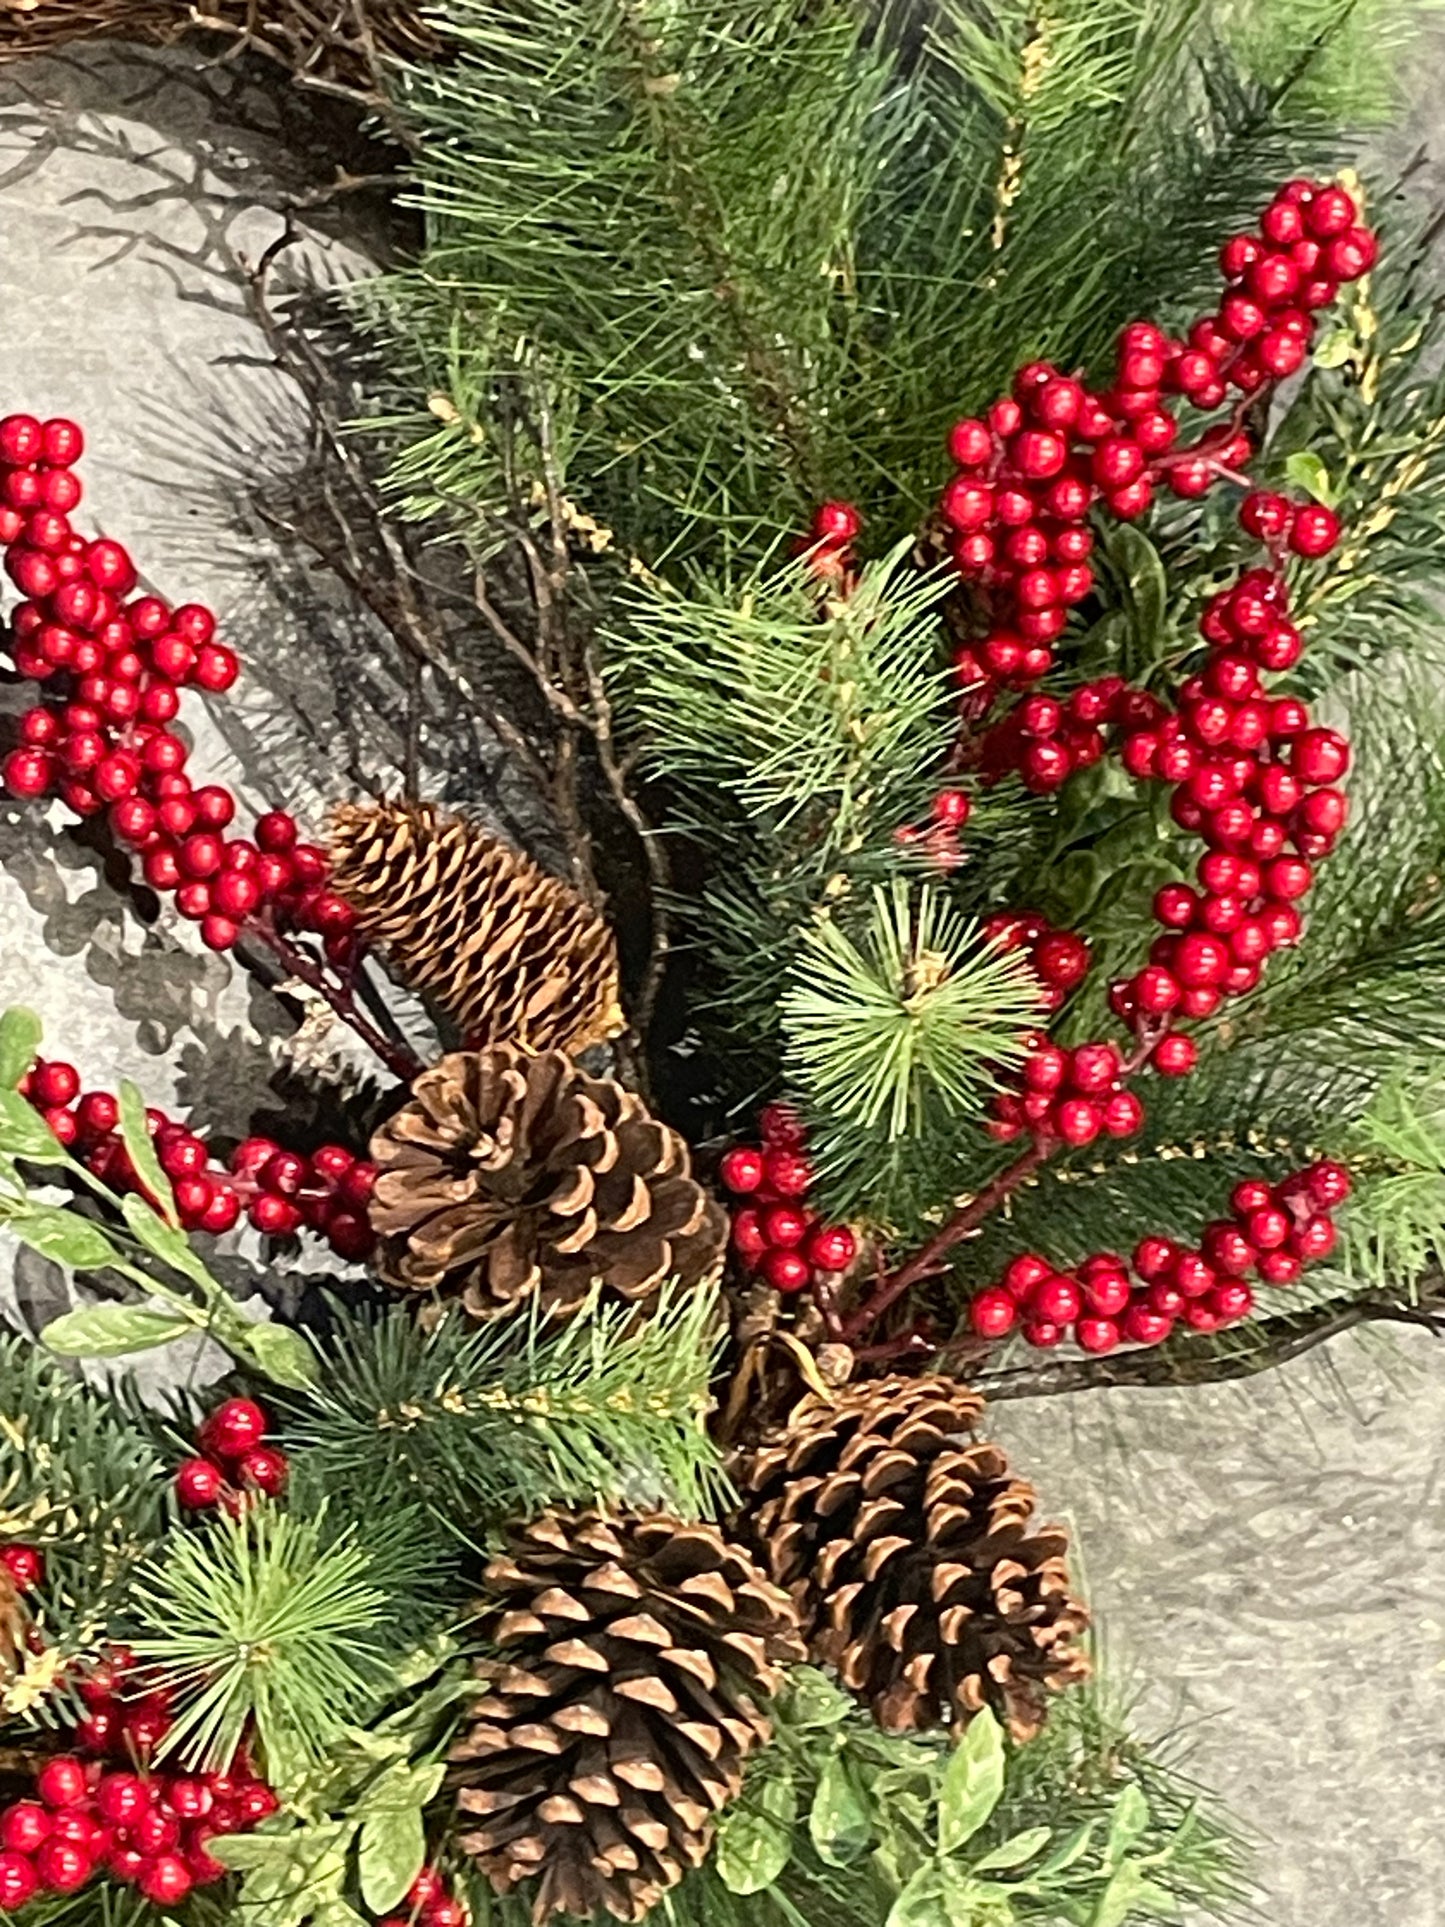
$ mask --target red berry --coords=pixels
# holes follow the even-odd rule
[[[103,1774],[96,1791],[96,1806],[101,1818],[109,1824],[119,1826],[129,1825],[150,1807],[152,1797],[149,1785],[134,1774],[123,1771]]]
[[[175,1477],[175,1490],[180,1503],[190,1509],[204,1509],[218,1503],[226,1478],[220,1467],[208,1458],[198,1456],[185,1460],[177,1469]]]
[[[761,1271],[766,1282],[781,1293],[792,1294],[803,1290],[811,1281],[811,1267],[801,1254],[793,1250],[775,1249],[768,1252],[762,1263]]]
[[[1286,902],[1296,901],[1307,893],[1313,881],[1312,866],[1302,858],[1280,856],[1265,864],[1263,871],[1263,883],[1266,894],[1273,899]]]
[[[808,1217],[800,1210],[787,1204],[770,1207],[763,1212],[761,1222],[764,1237],[771,1247],[792,1248],[801,1245],[809,1229]]]
[[[1213,985],[1220,982],[1229,967],[1229,953],[1225,944],[1218,938],[1205,932],[1191,931],[1179,939],[1174,955],[1172,969],[1180,983],[1187,988]]]
[[[1205,1300],[1206,1307],[1222,1323],[1233,1323],[1248,1315],[1254,1305],[1254,1294],[1247,1284],[1234,1280],[1224,1280],[1214,1287]]]
[[[1289,1248],[1302,1262],[1313,1262],[1328,1256],[1334,1248],[1337,1238],[1337,1232],[1330,1218],[1321,1214],[1309,1218],[1295,1230],[1289,1241]]]
[[[1196,893],[1184,884],[1166,884],[1157,891],[1153,900],[1153,910],[1156,919],[1168,928],[1184,930],[1193,923],[1198,903]]]
[[[1069,1062],[1069,1083],[1074,1090],[1090,1095],[1102,1094],[1110,1089],[1117,1080],[1122,1068],[1119,1056],[1113,1045],[1103,1043],[1078,1046],[1071,1054]]]
[[[1160,1040],[1156,1046],[1150,1060],[1155,1070],[1164,1076],[1175,1077],[1187,1075],[1193,1070],[1197,1061],[1197,1047],[1191,1038],[1175,1033],[1171,1033]]]
[[[1083,1306],[1083,1298],[1078,1281],[1066,1274],[1056,1272],[1038,1282],[1031,1291],[1028,1302],[1030,1315],[1046,1322],[1064,1325],[1072,1324],[1079,1316]]]
[[[41,1881],[36,1865],[20,1851],[0,1851],[0,1909],[8,1913],[17,1911],[28,1903],[40,1889]]]
[[[1123,1336],[1133,1342],[1145,1345],[1158,1345],[1166,1340],[1173,1328],[1174,1319],[1160,1313],[1142,1301],[1136,1301],[1129,1306],[1124,1315],[1122,1323]]]
[[[43,749],[24,747],[10,751],[0,768],[5,785],[13,795],[25,799],[38,797],[46,793],[54,782],[55,768],[53,760]]]
[[[1003,1288],[1016,1298],[1022,1298],[1042,1279],[1051,1275],[1053,1268],[1042,1256],[1032,1253],[1023,1253],[1016,1256],[1006,1268],[1002,1282]]]
[[[947,790],[938,793],[933,799],[932,812],[935,821],[957,829],[965,826],[971,813],[971,803],[969,797],[961,791]]]
[[[1095,1316],[1086,1316],[1079,1319],[1075,1328],[1075,1336],[1078,1344],[1085,1351],[1096,1354],[1106,1353],[1116,1348],[1120,1341],[1120,1328],[1112,1318]]]
[[[978,467],[987,462],[993,451],[993,439],[988,427],[981,420],[965,419],[954,424],[948,439],[948,451],[954,462],[961,467]],[[0,425],[0,434],[4,426]]]
[[[831,1272],[843,1272],[853,1263],[857,1253],[857,1241],[853,1232],[845,1226],[819,1228],[808,1241],[805,1254],[812,1265],[821,1270]]]
[[[768,1241],[762,1230],[758,1211],[750,1206],[734,1213],[731,1232],[733,1247],[747,1263],[760,1258],[769,1248]]]
[[[813,515],[811,533],[818,542],[839,548],[853,541],[861,530],[861,516],[851,504],[836,500],[822,502]]]
[[[786,1198],[803,1197],[810,1188],[814,1179],[812,1167],[807,1158],[794,1151],[781,1149],[770,1150],[765,1155],[766,1180],[779,1195]]]
[[[1352,1183],[1349,1171],[1343,1164],[1330,1160],[1322,1160],[1307,1169],[1304,1175],[1309,1196],[1321,1212],[1329,1211],[1347,1199],[1351,1192]]]
[[[1131,1288],[1127,1275],[1122,1269],[1111,1268],[1091,1271],[1082,1278],[1081,1285],[1084,1302],[1090,1315],[1105,1318],[1116,1318],[1130,1302]]]
[[[52,1815],[44,1806],[33,1800],[20,1800],[5,1810],[0,1816],[0,1842],[9,1852],[32,1855],[50,1835],[53,1825]]]
[[[52,1810],[61,1810],[80,1806],[87,1799],[88,1793],[84,1764],[77,1758],[62,1755],[49,1759],[37,1775],[36,1789],[41,1800]]]
[[[1045,982],[1062,989],[1074,988],[1087,975],[1090,959],[1090,947],[1082,937],[1068,931],[1051,931],[1042,937],[1032,951],[1032,965]]]
[[[1290,1222],[1285,1212],[1270,1204],[1255,1209],[1249,1213],[1243,1229],[1250,1243],[1260,1252],[1283,1247],[1290,1232]]]
[[[1237,1225],[1221,1219],[1206,1226],[1203,1238],[1203,1247],[1206,1258],[1216,1270],[1235,1276],[1242,1276],[1255,1266],[1259,1253]]]
[[[235,1460],[260,1444],[267,1434],[268,1424],[265,1413],[255,1402],[245,1398],[233,1398],[225,1401],[207,1416],[201,1429],[200,1441],[205,1450],[224,1460]]]
[[[1134,1093],[1127,1091],[1118,1091],[1109,1096],[1104,1106],[1103,1127],[1106,1135],[1117,1138],[1132,1135],[1142,1127],[1145,1115],[1142,1103]]]
[[[1014,1299],[1004,1288],[992,1287],[977,1294],[970,1304],[970,1321],[973,1329],[980,1337],[991,1339],[1002,1337],[1013,1327],[1017,1318],[1017,1307]]]
[[[1305,730],[1293,737],[1289,749],[1290,769],[1300,781],[1312,786],[1336,783],[1348,768],[1350,754],[1348,742],[1335,731],[1324,727]]]
[[[1101,1106],[1086,1098],[1066,1098],[1057,1104],[1052,1114],[1053,1127],[1065,1142],[1074,1146],[1087,1145],[1098,1136],[1103,1126],[1103,1111]]]
[[[1341,530],[1339,518],[1332,510],[1322,504],[1310,503],[1297,508],[1288,538],[1290,548],[1298,555],[1308,558],[1318,558],[1328,553],[1338,542]]]
[[[720,1162],[719,1171],[722,1182],[728,1190],[740,1195],[756,1191],[763,1182],[765,1166],[762,1152],[750,1147],[738,1146],[726,1152]]]
[[[279,1496],[286,1486],[289,1468],[287,1458],[277,1449],[263,1445],[254,1448],[243,1455],[236,1466],[236,1476],[241,1485],[253,1487],[272,1497]]]
[[[1288,1286],[1296,1282],[1303,1271],[1301,1260],[1291,1252],[1283,1249],[1262,1254],[1258,1268],[1259,1275],[1262,1281],[1276,1287]]]
[[[193,1876],[184,1859],[173,1853],[162,1853],[151,1859],[141,1872],[137,1881],[138,1888],[146,1898],[163,1907],[173,1907],[185,1898],[194,1884]]]

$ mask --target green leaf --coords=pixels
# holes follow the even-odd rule
[[[132,1192],[122,1198],[121,1207],[127,1226],[141,1244],[168,1267],[200,1285],[211,1298],[220,1295],[220,1289],[183,1231],[165,1222],[141,1196]]]
[[[1123,568],[1134,608],[1137,637],[1153,658],[1161,653],[1166,635],[1166,615],[1168,603],[1168,582],[1162,559],[1154,545],[1140,529],[1126,523],[1116,530],[1111,540],[1111,549]]]
[[[315,1351],[301,1333],[288,1327],[270,1323],[256,1323],[233,1335],[228,1331],[225,1335],[229,1348],[239,1355],[245,1356],[263,1373],[275,1382],[292,1389],[305,1390],[317,1382],[319,1375],[319,1364]]]
[[[938,1861],[929,1861],[916,1871],[898,1895],[884,1923],[884,1927],[940,1927],[939,1907],[943,1888],[943,1869]]]
[[[835,1754],[824,1763],[809,1813],[809,1832],[812,1843],[820,1858],[828,1865],[841,1867],[848,1864],[867,1849],[873,1834],[870,1805],[854,1779],[842,1754]]]
[[[67,1154],[37,1111],[13,1089],[0,1088],[0,1152],[35,1163],[62,1163],[67,1161]]]
[[[5,1218],[5,1224],[21,1241],[51,1260],[75,1270],[99,1269],[113,1264],[117,1257],[115,1246],[103,1227],[73,1212],[54,1206],[27,1202],[24,1207]]]
[[[974,1862],[975,1871],[1010,1869],[1021,1865],[1040,1852],[1052,1837],[1053,1828],[1040,1826],[1016,1834]]]
[[[216,1836],[207,1840],[207,1848],[220,1863],[234,1871],[246,1872],[263,1867],[286,1864],[293,1858],[292,1841],[298,1836],[257,1834],[246,1836],[232,1834]]]
[[[1104,1853],[1105,1867],[1111,1869],[1120,1865],[1128,1851],[1146,1832],[1150,1821],[1150,1812],[1147,1800],[1137,1782],[1131,1782],[1120,1795],[1114,1807]]]
[[[358,1870],[362,1896],[374,1916],[384,1916],[401,1901],[424,1862],[426,1846],[421,1807],[412,1806],[370,1814],[362,1824],[358,1849]]]
[[[803,1666],[796,1669],[789,1681],[784,1709],[787,1725],[791,1728],[836,1726],[848,1718],[856,1702],[816,1667]]]
[[[1303,450],[1290,455],[1285,464],[1286,479],[1293,485],[1304,490],[1324,505],[1333,507],[1335,492],[1324,464],[1320,457],[1311,451]]]
[[[1311,361],[1315,367],[1325,369],[1341,367],[1353,359],[1357,346],[1357,338],[1352,328],[1343,326],[1332,329],[1321,337],[1311,351]]]
[[[729,1809],[718,1829],[716,1859],[718,1874],[729,1891],[743,1896],[761,1892],[775,1882],[791,1858],[793,1829],[797,1818],[797,1793],[791,1770],[771,1773]]]
[[[75,1310],[52,1321],[41,1333],[41,1342],[55,1355],[96,1358],[121,1356],[162,1346],[195,1330],[195,1322],[171,1312],[126,1305],[100,1305]]]
[[[34,1062],[43,1033],[41,1019],[26,1007],[13,1007],[0,1015],[0,1087],[13,1090]]]
[[[1043,1880],[1072,1866],[1087,1852],[1095,1829],[1095,1823],[1089,1820],[1066,1834],[1054,1849],[1034,1871],[1034,1880]]]
[[[179,1225],[172,1188],[157,1158],[147,1124],[144,1096],[130,1080],[123,1080],[119,1091],[120,1129],[123,1141],[135,1171],[168,1223],[174,1227]]]
[[[1172,1918],[1178,1913],[1178,1905],[1173,1895],[1147,1878],[1142,1865],[1136,1861],[1125,1861],[1114,1873],[1100,1895],[1089,1921],[1089,1927],[1123,1927],[1132,1913],[1147,1911],[1154,1917]]]
[[[944,1855],[956,1852],[989,1818],[1003,1793],[1005,1760],[1002,1731],[992,1710],[986,1707],[974,1717],[945,1770],[939,1801],[939,1846]]]

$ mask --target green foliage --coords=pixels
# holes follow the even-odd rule
[[[649,1494],[690,1516],[712,1512],[727,1489],[717,1453],[704,1429],[720,1332],[718,1302],[711,1292],[666,1292],[654,1316],[640,1324],[625,1306],[583,1313],[555,1335],[525,1319],[476,1329],[453,1317],[424,1332],[406,1309],[343,1324],[318,1386],[284,1405],[287,1443],[296,1451],[296,1477],[309,1491],[343,1497],[363,1508],[423,1503],[463,1535],[475,1534],[489,1518],[531,1512],[546,1503],[586,1503]]]
[[[36,1707],[56,1687],[67,1657],[91,1648],[121,1612],[138,1564],[149,1554],[159,1535],[163,1463],[152,1434],[104,1392],[87,1386],[24,1338],[0,1333],[0,1542],[38,1545],[45,1553],[47,1576],[42,1621],[45,1649],[25,1657],[19,1677],[0,1693],[0,1716]]]
[[[981,938],[977,925],[949,906],[940,887],[896,877],[890,886],[876,885],[857,915],[844,921],[847,899],[803,932],[781,1000],[784,1072],[806,1107],[826,1208],[847,1217],[864,1214],[879,1223],[905,1222],[956,1186],[959,1135],[974,1124],[1000,1073],[1023,1060],[1026,1029],[1037,1013],[1038,984],[1020,955]]]
[[[35,1014],[17,1008],[0,1021],[0,1195],[0,1226],[48,1259],[73,1270],[102,1272],[139,1287],[148,1303],[97,1303],[60,1316],[40,1336],[56,1356],[103,1358],[123,1357],[200,1333],[208,1334],[268,1379],[291,1386],[307,1384],[315,1372],[314,1354],[302,1335],[288,1328],[256,1323],[243,1316],[179,1228],[171,1189],[150,1142],[142,1093],[128,1081],[120,1085],[121,1133],[127,1151],[150,1196],[116,1194],[59,1143],[42,1118],[12,1086],[34,1057],[41,1033]],[[70,1204],[53,1204],[33,1197],[19,1164],[58,1168],[121,1220],[101,1223]]]
[[[1008,1744],[992,1715],[981,1715],[952,1750],[942,1736],[896,1738],[880,1733],[826,1677],[804,1667],[778,1707],[778,1742],[751,1767],[741,1798],[722,1816],[716,1860],[663,1903],[663,1916],[677,1927],[824,1927],[1015,1927],[1024,1922],[1110,1923],[1174,1917],[1181,1900],[1213,1912],[1238,1900],[1244,1890],[1237,1843],[1165,1759],[1137,1741],[1097,1687],[1069,1694],[1058,1703],[1044,1737],[1021,1748]]]
[[[1412,10],[1397,0],[1292,0],[1279,19],[1215,0],[1065,0],[1041,14],[1024,0],[946,0],[925,14],[829,0],[804,12],[771,0],[741,16],[721,0],[690,7],[585,5],[579,0],[451,0],[444,22],[455,58],[406,77],[397,104],[419,138],[414,193],[429,223],[423,259],[367,299],[390,341],[397,391],[383,426],[401,445],[394,478],[407,513],[446,516],[485,550],[498,503],[525,503],[541,469],[536,402],[545,393],[554,457],[569,492],[650,562],[720,542],[759,552],[825,494],[853,494],[885,531],[912,525],[938,484],[941,437],[952,416],[984,403],[1033,354],[1087,365],[1127,316],[1191,299],[1210,273],[1219,235],[1248,216],[1282,175],[1340,155],[1340,129],[1379,110],[1379,66],[1359,49],[1383,47]]]
[[[398,1646],[407,1633],[413,1599],[427,1588],[426,1552],[403,1515],[332,1528],[324,1511],[311,1516],[258,1501],[231,1518],[221,1514],[203,1527],[172,1535],[135,1587],[133,1606],[141,1631],[134,1650],[164,1671],[178,1694],[177,1718],[166,1745],[191,1766],[218,1769],[230,1760],[249,1726],[272,1781],[287,1789],[341,1739],[349,1725],[375,1711],[395,1689]]]
[[[786,1071],[795,1086],[824,1116],[869,1127],[883,1125],[892,1138],[919,1131],[934,1102],[954,1117],[968,1114],[997,1084],[998,1073],[1023,1061],[1023,1034],[1038,1012],[1038,983],[1017,952],[982,938],[978,927],[951,909],[937,888],[896,878],[890,888],[875,886],[869,915],[856,941],[829,916],[804,935],[782,1002]]]
[[[1445,1254],[1445,1085],[1437,1063],[1427,1060],[1389,1080],[1358,1124],[1337,1143],[1355,1175],[1355,1188],[1342,1219],[1343,1240],[1333,1266],[1353,1281],[1383,1295],[1409,1294],[1429,1269],[1438,1269]]]

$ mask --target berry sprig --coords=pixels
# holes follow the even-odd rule
[[[1237,1184],[1230,1197],[1231,1216],[1207,1224],[1197,1250],[1161,1236],[1146,1237],[1135,1247],[1131,1262],[1112,1252],[1095,1253],[1077,1267],[1059,1268],[1037,1252],[1025,1252],[1012,1259],[999,1282],[974,1295],[969,1318],[976,1335],[995,1341],[1018,1327],[1027,1344],[1047,1350],[1071,1335],[1082,1350],[1101,1355],[1126,1342],[1147,1346],[1162,1344],[1181,1322],[1195,1332],[1213,1332],[1242,1321],[1253,1310],[1256,1298],[1247,1278],[1278,1289],[1296,1283],[1306,1264],[1328,1257],[1338,1236],[1331,1213],[1350,1195],[1351,1183],[1345,1166],[1322,1159],[1277,1184],[1251,1179]]]
[[[861,530],[862,519],[857,509],[849,502],[833,499],[822,502],[814,512],[808,536],[798,544],[799,552],[807,556],[812,571],[824,584],[843,584],[857,566],[852,546]]]
[[[227,1871],[208,1851],[210,1841],[220,1835],[250,1831],[279,1808],[277,1795],[250,1767],[243,1748],[221,1772],[161,1773],[145,1764],[172,1724],[168,1695],[147,1686],[126,1649],[115,1649],[78,1687],[87,1710],[71,1731],[73,1753],[51,1756],[37,1772],[33,1793],[0,1811],[0,1910],[16,1911],[38,1896],[74,1894],[100,1872],[136,1889],[163,1908],[178,1905],[194,1888],[223,1879]]]
[[[1026,365],[984,418],[957,422],[948,443],[957,470],[939,504],[949,555],[979,597],[985,634],[957,649],[953,662],[965,726],[986,715],[1002,687],[1028,688],[1053,667],[1053,643],[1067,625],[1068,611],[1092,593],[1094,533],[1084,524],[1095,507],[1126,522],[1145,514],[1161,485],[1184,499],[1202,496],[1221,476],[1237,479],[1253,448],[1243,428],[1243,404],[1300,368],[1310,349],[1317,311],[1335,300],[1340,284],[1359,279],[1374,264],[1378,245],[1348,193],[1335,186],[1293,180],[1264,211],[1258,234],[1235,236],[1221,252],[1225,289],[1217,313],[1201,318],[1180,341],[1146,320],[1130,323],[1119,337],[1113,385],[1102,392],[1042,361]],[[1243,399],[1230,420],[1209,426],[1192,444],[1177,449],[1179,402],[1207,414],[1224,405],[1232,389]]]
[[[234,1514],[248,1504],[254,1493],[277,1499],[284,1492],[290,1472],[286,1455],[274,1445],[265,1443],[270,1425],[262,1408],[250,1399],[239,1397],[226,1400],[205,1418],[195,1434],[198,1454],[183,1461],[176,1470],[174,1484],[177,1499],[187,1510],[202,1511],[217,1507]]]
[[[178,1216],[183,1227],[219,1235],[236,1225],[243,1210],[256,1229],[269,1236],[284,1237],[305,1228],[326,1239],[338,1256],[353,1263],[367,1259],[375,1245],[366,1210],[376,1176],[375,1165],[342,1145],[326,1143],[308,1155],[287,1150],[267,1136],[245,1138],[223,1165],[215,1159],[203,1133],[150,1107],[145,1117],[161,1168],[171,1181]],[[115,1190],[148,1195],[119,1131],[120,1109],[117,1099],[105,1090],[83,1091],[76,1067],[62,1060],[37,1060],[18,1085],[60,1142],[80,1157],[100,1181]]]
[[[732,1210],[732,1247],[743,1268],[786,1296],[808,1289],[826,1294],[857,1258],[857,1238],[848,1227],[827,1225],[805,1202],[816,1178],[807,1154],[806,1132],[796,1113],[783,1103],[766,1106],[760,1116],[761,1145],[737,1145],[725,1153],[718,1168],[723,1185],[740,1201]]]
[[[229,834],[238,813],[237,798],[222,784],[196,785],[186,770],[190,747],[174,727],[186,688],[221,694],[235,685],[241,667],[234,652],[216,639],[215,616],[199,602],[173,607],[156,595],[136,595],[139,572],[117,541],[81,537],[69,519],[83,492],[73,468],[85,445],[76,423],[14,414],[0,421],[0,539],[6,571],[24,598],[11,615],[11,655],[18,673],[47,686],[50,694],[19,718],[19,743],[0,761],[0,776],[13,795],[28,800],[56,793],[80,817],[104,815],[117,844],[134,855],[146,883],[198,926],[202,942],[215,951],[230,951],[244,936],[272,950],[293,974],[317,989],[401,1077],[420,1069],[360,1014],[350,988],[361,953],[352,906],[327,887],[328,860],[321,847],[301,841],[294,818],[278,809],[259,816],[249,837]]]

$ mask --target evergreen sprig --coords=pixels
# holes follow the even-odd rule
[[[654,1315],[639,1324],[624,1307],[594,1309],[551,1335],[536,1318],[474,1329],[455,1316],[423,1331],[405,1309],[343,1324],[321,1384],[287,1408],[285,1427],[302,1483],[319,1493],[346,1494],[363,1506],[422,1503],[464,1536],[479,1534],[494,1518],[528,1513],[546,1504],[606,1502],[632,1496],[697,1516],[713,1512],[727,1489],[717,1452],[705,1430],[710,1381],[721,1336],[717,1299],[711,1292],[664,1292]]]
[[[1005,1071],[1023,1061],[1025,1032],[1038,1013],[1039,983],[1019,953],[989,940],[933,886],[896,877],[890,886],[875,886],[864,919],[855,933],[827,914],[801,938],[794,972],[781,997],[786,1075],[813,1108],[840,1128],[851,1122],[869,1131],[881,1125],[892,1139],[919,1132],[932,1108],[961,1119],[975,1111]]]
[[[219,1770],[229,1761],[250,1728],[271,1779],[285,1787],[320,1762],[349,1725],[380,1705],[390,1690],[401,1624],[391,1587],[377,1583],[398,1551],[396,1518],[374,1517],[333,1531],[324,1512],[311,1515],[261,1502],[195,1529],[170,1535],[163,1550],[136,1585],[133,1604],[140,1630],[133,1649],[161,1670],[178,1694],[176,1720],[165,1745],[191,1766]],[[425,1573],[411,1573],[409,1586],[425,1585]]]
[[[104,1390],[90,1387],[18,1334],[0,1334],[0,1542],[40,1547],[47,1563],[41,1650],[25,1656],[16,1679],[0,1685],[0,1716],[39,1708],[61,1681],[67,1657],[92,1648],[122,1611],[137,1568],[160,1538],[164,1467],[154,1433]]]

